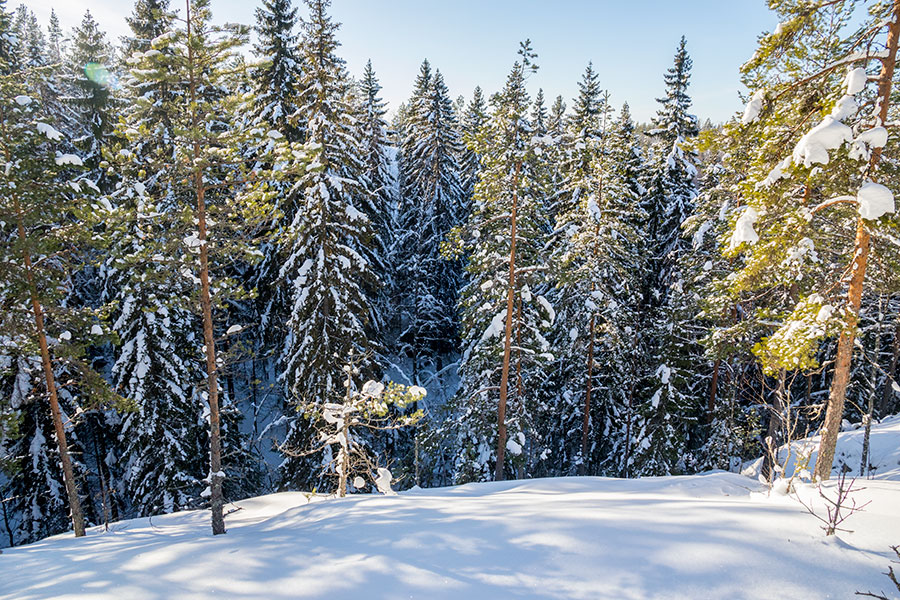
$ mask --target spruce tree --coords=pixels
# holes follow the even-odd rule
[[[398,277],[400,288],[400,351],[413,360],[413,378],[417,376],[420,361],[454,348],[456,334],[455,305],[461,278],[460,263],[441,258],[440,248],[450,230],[461,222],[465,201],[460,181],[460,168],[457,161],[461,151],[458,124],[449,94],[440,71],[436,71],[429,79],[420,97],[418,86],[410,105],[413,109],[405,127],[406,140],[402,165],[403,195],[400,210],[400,227],[403,237],[399,240]],[[425,81],[426,63],[420,78]]]
[[[13,17],[6,9],[6,4],[7,0],[0,0],[0,73],[7,75],[17,69],[17,64],[16,51],[18,43],[13,21]]]
[[[372,278],[371,266],[359,250],[371,236],[371,225],[358,200],[365,192],[362,183],[353,177],[359,170],[361,162],[354,142],[352,109],[347,103],[348,79],[343,60],[336,55],[338,44],[335,35],[338,27],[327,14],[329,0],[307,0],[311,16],[302,25],[303,76],[299,100],[301,125],[307,131],[311,163],[293,189],[299,208],[289,229],[290,241],[280,275],[291,289],[290,321],[282,355],[282,377],[288,402],[288,430],[282,446],[292,453],[307,447],[311,433],[305,416],[298,413],[298,407],[337,401],[344,395],[341,360],[353,350],[364,356],[374,348],[367,331],[373,310],[365,290]],[[295,488],[314,487],[318,480],[317,457],[287,456],[279,468],[282,485]],[[371,372],[374,367],[370,360],[357,365],[362,372]]]
[[[388,126],[385,117],[387,109],[380,95],[381,87],[370,61],[368,61],[359,88],[362,105],[362,113],[359,124],[359,135],[361,144],[363,165],[362,176],[371,195],[371,205],[368,212],[373,230],[373,258],[379,279],[378,291],[375,295],[375,302],[383,329],[394,321],[394,300],[396,296],[396,253],[398,249],[398,184],[395,174],[396,150],[390,146]]]
[[[57,64],[62,62],[63,58],[63,32],[54,9],[51,9],[47,34],[47,43],[45,55],[45,59],[48,64]]]
[[[584,75],[577,104],[582,120],[573,119],[568,149],[560,214],[556,221],[553,246],[558,282],[554,297],[558,313],[553,342],[560,353],[548,379],[548,401],[554,405],[547,427],[548,442],[560,473],[615,473],[624,447],[625,425],[635,375],[632,364],[637,340],[637,317],[640,307],[640,277],[644,267],[637,229],[644,218],[640,209],[642,164],[627,106],[614,124],[605,95],[601,95],[590,66]],[[590,106],[597,107],[600,112],[590,117]],[[594,130],[589,137],[581,132]]]
[[[691,214],[697,194],[695,156],[686,143],[698,134],[696,117],[689,113],[691,101],[687,91],[692,63],[686,49],[686,40],[682,37],[675,55],[674,64],[664,75],[666,92],[649,133],[653,139],[651,165],[644,205],[648,218],[643,235],[647,241],[648,271],[643,288],[645,321],[640,328],[646,337],[642,342],[643,347],[650,350],[645,363],[644,382],[640,391],[633,437],[629,440],[629,460],[634,463],[634,474],[669,474],[689,467],[684,460],[690,431],[696,418],[695,399],[703,393],[699,388],[706,382],[697,370],[703,367],[698,335],[691,324],[698,309],[686,289],[685,256],[690,247],[681,226]]]
[[[477,136],[489,117],[487,113],[488,108],[481,88],[476,86],[472,98],[466,107],[461,119],[460,125],[463,145],[463,151],[459,161],[461,176],[461,184],[467,201],[466,214],[468,210],[481,167],[479,154],[474,150]]]
[[[101,165],[103,148],[110,144],[114,126],[116,105],[112,92],[113,77],[112,70],[113,51],[104,34],[90,12],[86,11],[81,23],[73,32],[71,47],[68,54],[65,80],[67,84],[65,102],[71,106],[74,113],[74,140],[83,157],[85,164],[95,178],[95,182],[104,192],[111,191],[113,182],[109,181]]]
[[[302,60],[297,47],[298,37],[295,30],[298,21],[296,8],[292,6],[291,0],[263,0],[262,5],[256,9],[256,31],[258,40],[254,47],[255,52],[264,62],[253,71],[257,102],[254,116],[258,122],[264,122],[272,128],[282,132],[289,141],[302,141],[302,131],[296,128],[292,118],[298,110],[296,100],[302,75]]]

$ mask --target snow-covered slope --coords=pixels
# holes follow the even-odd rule
[[[872,479],[900,481],[900,414],[886,419],[879,423],[872,424],[868,462],[870,467],[868,477]],[[859,423],[851,425],[845,422],[845,430],[839,436],[835,454],[833,472],[835,476],[845,469],[848,477],[860,475],[864,438],[864,429]],[[785,447],[779,449],[778,457],[779,463],[784,464],[787,459],[785,467],[786,477],[793,474],[799,457],[802,465],[804,456],[809,456],[808,470],[812,471],[816,461],[820,439],[818,435],[791,443],[790,456]],[[745,467],[743,474],[753,477],[757,476],[762,465],[762,459],[757,459]]]
[[[367,496],[309,501],[302,493],[281,493],[239,502],[240,509],[227,517],[228,535],[211,537],[206,512],[196,511],[117,523],[107,532],[95,527],[84,540],[61,535],[32,545],[5,550],[0,559],[0,598],[57,598],[86,600],[234,598],[238,599],[353,598],[463,598],[467,600],[513,598],[581,599],[716,598],[848,599],[857,591],[888,591],[890,583],[883,575],[891,558],[890,545],[900,543],[900,481],[870,480],[856,497],[871,504],[844,524],[855,531],[826,539],[817,522],[792,496],[767,495],[755,480],[737,474],[719,472],[695,476],[625,480],[594,478],[530,480],[412,491],[395,496]],[[876,427],[886,451],[900,447],[900,429],[889,423]],[[844,433],[844,444],[855,434]]]

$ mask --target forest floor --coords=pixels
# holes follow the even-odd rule
[[[6,549],[0,557],[0,598],[106,600],[233,598],[238,599],[353,598],[463,598],[467,600],[518,598],[588,599],[853,598],[856,591],[895,593],[885,573],[900,535],[900,417],[873,427],[873,455],[877,479],[857,480],[852,500],[871,503],[842,524],[851,531],[826,538],[818,520],[799,503],[797,495],[824,517],[825,505],[815,487],[803,483],[795,493],[771,493],[754,478],[727,472],[630,480],[584,477],[503,482],[404,492],[395,496],[358,495],[342,499],[309,497],[300,493],[278,493],[237,502],[227,520],[228,534],[213,538],[205,510],[114,523],[108,532],[93,527],[84,540],[62,534],[28,546]],[[850,457],[861,440],[857,432],[842,433],[840,451]],[[837,482],[832,479],[822,491],[834,498]]]

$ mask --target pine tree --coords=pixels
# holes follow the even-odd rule
[[[255,99],[244,91],[234,70],[242,65],[233,61],[236,49],[246,41],[248,28],[234,25],[212,26],[207,0],[188,2],[183,28],[174,28],[150,40],[151,50],[136,53],[129,58],[133,90],[148,90],[134,102],[135,109],[121,131],[131,144],[142,149],[141,155],[123,148],[114,153],[124,182],[119,188],[121,212],[139,217],[125,222],[140,225],[130,238],[133,244],[121,258],[134,264],[152,264],[151,268],[133,273],[140,283],[167,276],[174,287],[187,286],[188,295],[153,299],[145,291],[138,298],[148,301],[133,312],[141,327],[152,326],[161,337],[156,353],[167,341],[172,349],[188,348],[187,352],[167,363],[181,371],[172,376],[192,377],[190,363],[202,357],[194,353],[201,335],[185,336],[184,310],[193,311],[203,336],[202,350],[204,383],[191,390],[177,382],[180,404],[197,397],[206,403],[200,421],[209,445],[209,470],[202,496],[210,499],[213,534],[223,533],[224,479],[243,477],[242,443],[234,430],[230,436],[224,410],[230,400],[219,391],[223,372],[227,374],[226,356],[217,346],[233,332],[222,331],[218,319],[227,304],[246,298],[246,293],[230,275],[230,264],[252,261],[257,241],[247,238],[271,212],[269,181],[283,177],[302,149],[249,124],[246,118]],[[271,138],[273,156],[257,163],[245,159],[244,149],[260,144],[262,137]],[[147,423],[146,427],[190,427],[186,423]],[[177,446],[167,447],[172,463],[181,458]],[[169,415],[152,408],[146,412],[166,419]],[[171,317],[168,323],[159,313],[162,304]],[[190,409],[178,407],[172,413],[188,414]],[[266,164],[280,165],[277,171],[266,169]],[[140,380],[140,361],[135,368]]]
[[[1,224],[0,273],[4,338],[8,334],[19,346],[17,356],[39,356],[56,442],[56,458],[46,458],[47,467],[61,462],[66,494],[76,536],[84,536],[84,518],[64,422],[64,413],[111,397],[99,377],[82,358],[91,339],[100,340],[105,330],[97,321],[98,312],[69,306],[63,301],[71,290],[72,257],[81,257],[73,249],[88,246],[103,238],[92,230],[106,214],[102,207],[87,200],[95,186],[77,172],[83,161],[77,156],[56,150],[63,135],[50,125],[39,101],[27,95],[23,86],[3,78],[0,105],[0,154],[6,166],[0,187],[0,207],[3,215],[13,215],[13,221]],[[36,449],[42,447],[48,457],[54,452],[38,444],[39,439],[48,440],[40,417],[35,417],[30,427]],[[62,390],[57,383],[59,369],[66,371],[66,387]]]
[[[834,354],[825,353],[825,359],[834,359],[828,404],[814,476],[821,481],[830,477],[836,442],[852,372],[852,359],[861,306],[868,293],[894,293],[892,271],[897,260],[891,244],[876,243],[888,220],[880,217],[894,211],[892,170],[882,167],[883,157],[891,158],[894,151],[883,125],[895,109],[890,100],[898,40],[900,3],[878,4],[858,29],[853,24],[853,4],[841,2],[809,8],[795,1],[780,4],[777,11],[787,25],[761,39],[758,54],[742,68],[746,81],[755,91],[740,122],[726,127],[749,151],[730,158],[748,174],[739,189],[744,205],[730,213],[733,222],[724,253],[740,260],[721,283],[726,298],[739,301],[755,296],[758,300],[749,306],[748,320],[767,329],[752,351],[767,374],[784,380],[793,373],[817,369],[828,337],[838,337]],[[869,48],[873,45],[887,49],[879,55],[850,52],[849,48]],[[866,85],[878,62],[877,90]],[[880,254],[878,261],[868,261],[873,250]]]
[[[540,453],[540,439],[535,430],[536,395],[530,387],[542,363],[551,358],[549,342],[542,335],[555,319],[552,306],[533,290],[542,283],[543,195],[541,155],[536,150],[528,116],[530,100],[525,87],[526,75],[536,69],[529,41],[524,43],[503,90],[493,100],[493,114],[477,138],[476,151],[481,154],[483,167],[475,193],[473,211],[465,225],[454,232],[456,252],[467,251],[467,271],[471,279],[461,293],[462,333],[465,349],[460,368],[461,384],[448,422],[444,427],[450,437],[455,463],[452,468],[455,481],[505,479],[505,453],[510,451],[512,471],[524,472]]]
[[[360,159],[356,154],[351,107],[346,104],[348,80],[343,61],[335,54],[338,44],[335,35],[338,27],[327,14],[329,0],[307,0],[311,17],[302,24],[302,45],[304,71],[299,100],[301,124],[307,132],[311,164],[293,189],[299,209],[290,227],[290,242],[280,275],[292,289],[288,335],[282,354],[282,377],[290,403],[289,426],[283,446],[291,452],[308,447],[310,431],[302,414],[297,414],[297,407],[336,401],[343,396],[343,379],[339,357],[347,356],[352,349],[364,356],[374,348],[367,331],[373,310],[365,290],[372,276],[371,266],[359,250],[371,236],[371,225],[358,201],[364,192],[362,184],[352,176],[359,171]],[[318,478],[315,457],[288,457],[279,467],[282,485],[291,487],[314,486]],[[357,366],[364,372],[370,372],[375,365],[365,362]]]

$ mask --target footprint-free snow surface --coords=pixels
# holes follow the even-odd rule
[[[819,524],[792,495],[767,494],[756,480],[737,474],[719,472],[694,476],[638,479],[572,478],[493,483],[406,492],[396,496],[360,496],[310,501],[301,493],[280,493],[238,502],[239,510],[227,516],[228,534],[212,537],[204,510],[117,523],[107,532],[94,527],[83,540],[65,534],[0,554],[0,598],[110,600],[230,598],[237,599],[341,599],[460,598],[466,600],[518,598],[625,599],[670,598],[700,599],[783,598],[797,599],[852,598],[857,591],[893,592],[884,573],[890,563],[892,544],[900,544],[900,480],[857,480],[856,502],[871,501],[864,511],[851,516],[844,526],[854,531],[826,538]],[[877,432],[895,431],[893,449],[900,440],[899,421],[884,424]],[[808,504],[821,499],[809,485],[798,492]],[[832,496],[836,484],[832,481],[823,490]],[[857,443],[845,434],[841,444]]]

